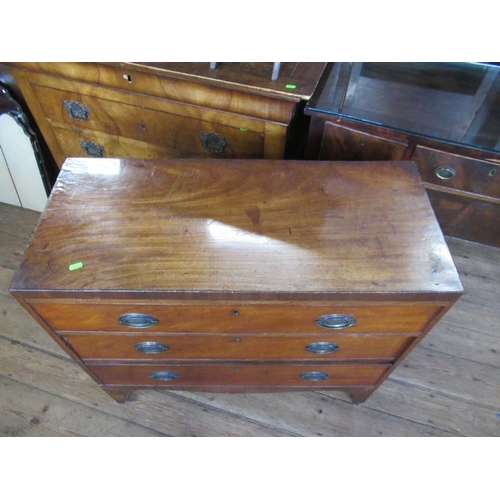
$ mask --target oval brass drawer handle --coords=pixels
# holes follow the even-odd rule
[[[342,329],[347,328],[352,326],[357,322],[353,316],[341,314],[328,314],[320,317],[315,320],[315,323],[319,326],[326,329]]]
[[[118,324],[132,328],[147,328],[155,325],[160,321],[154,317],[150,315],[139,313],[127,313],[122,315],[118,319]]]
[[[335,352],[339,350],[339,346],[337,344],[330,342],[325,342],[316,342],[308,344],[305,348],[307,351],[316,354],[326,354]]]
[[[444,165],[446,166],[441,166],[437,167],[434,171],[435,176],[439,178],[439,179],[446,180],[453,178],[456,174],[456,170],[452,167],[448,166]]]
[[[168,350],[168,346],[164,344],[158,342],[152,341],[145,341],[137,343],[134,347],[134,349],[139,352],[149,354],[155,354],[163,352]]]
[[[148,376],[152,379],[162,381],[169,381],[174,380],[179,378],[180,376],[178,373],[166,371],[155,371],[157,372],[153,372]]]
[[[310,372],[305,372],[300,375],[301,379],[308,381],[320,381],[325,380],[328,378],[328,374],[324,372],[316,371],[308,371]]]

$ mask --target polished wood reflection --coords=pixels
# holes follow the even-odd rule
[[[38,290],[124,293],[134,290],[160,292],[155,297],[179,297],[191,291],[216,297],[266,298],[267,294],[309,299],[330,294],[456,292],[460,287],[454,265],[422,186],[415,165],[410,162],[387,162],[351,163],[245,160],[167,160],[71,159],[66,162],[52,193],[50,201],[36,228],[36,235],[12,284],[12,290]],[[73,272],[69,265],[81,262],[83,266]]]

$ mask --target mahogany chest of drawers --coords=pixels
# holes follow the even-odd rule
[[[132,390],[147,388],[223,392],[262,392],[328,389],[347,391],[355,402],[364,401],[463,293],[460,280],[413,162],[328,162],[190,159],[180,160],[72,159],[66,161],[10,287],[11,293],[86,372],[117,401],[127,401]]]

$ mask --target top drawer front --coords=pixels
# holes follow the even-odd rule
[[[221,80],[191,81],[191,76],[170,74],[157,75],[147,71],[136,71],[131,68],[112,67],[107,64],[85,63],[36,63],[36,68],[31,63],[22,65],[37,72],[27,72],[29,80],[36,82],[52,82],[61,80],[72,81],[79,86],[95,84],[107,89],[120,90],[140,95],[151,96],[168,99],[203,107],[230,112],[285,124],[290,121],[292,110],[299,98],[297,94],[286,95],[279,91],[270,92],[263,89],[259,90],[253,84],[230,84]],[[265,87],[270,83],[271,79],[260,78]],[[295,63],[288,63],[295,67],[292,71],[296,73]],[[19,72],[14,67],[14,73]]]
[[[403,156],[408,144],[406,143],[372,135],[368,133],[363,132],[337,125],[331,122],[325,122],[322,142],[319,156],[319,160],[352,161],[400,160]]]
[[[429,302],[420,302],[395,304],[345,305],[275,305],[263,304],[205,305],[123,304],[79,303],[54,302],[39,300],[31,304],[40,316],[56,331],[133,331],[168,332],[233,333],[285,333],[289,332],[302,333],[312,333],[332,331],[338,333],[346,332],[351,333],[420,333],[443,306]],[[323,318],[324,326],[320,326],[317,322],[319,318]]]
[[[495,197],[500,197],[500,175],[498,172],[499,166],[494,163],[481,160],[463,157],[419,146],[418,145],[411,159],[416,162],[424,182],[451,188],[472,193]]]

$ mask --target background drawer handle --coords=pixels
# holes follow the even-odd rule
[[[75,100],[69,101],[64,101],[63,105],[69,116],[74,119],[80,121],[85,121],[89,120],[90,112],[89,108],[85,105]]]
[[[98,158],[102,158],[104,155],[104,147],[91,141],[82,141],[81,140],[80,145],[82,149],[88,156]]]
[[[335,352],[339,350],[339,346],[337,344],[329,342],[316,342],[306,345],[305,349],[309,352],[317,354],[325,354]]]
[[[328,378],[328,374],[324,372],[316,371],[311,371],[309,372],[305,372],[300,375],[301,379],[308,381],[320,381],[325,380]]]
[[[224,153],[225,149],[228,144],[228,142],[225,137],[220,136],[214,132],[210,132],[206,134],[200,130],[199,137],[202,147],[213,153]]]
[[[440,179],[447,180],[452,178],[456,175],[456,171],[453,167],[447,166],[439,166],[441,167],[437,167],[434,171],[435,176],[439,178]]]
[[[323,328],[330,329],[342,329],[347,328],[355,324],[356,322],[355,318],[351,316],[342,314],[328,314],[320,317],[316,319],[315,323],[319,326]]]
[[[159,322],[154,316],[138,313],[127,313],[119,316],[118,320],[118,324],[132,328],[147,328],[155,325]]]
[[[151,379],[163,381],[169,381],[173,380],[178,379],[180,375],[177,373],[166,371],[155,371],[157,372],[152,372],[149,376]]]
[[[153,354],[160,353],[168,350],[168,346],[164,344],[158,342],[150,341],[144,341],[136,344],[134,347],[135,350],[142,353]]]

